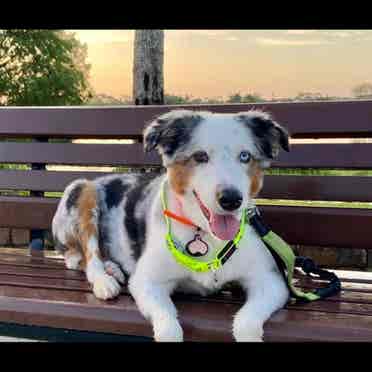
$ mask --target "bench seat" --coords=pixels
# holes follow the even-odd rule
[[[62,258],[56,257],[35,257],[29,254],[9,253],[0,253],[0,322],[21,325],[80,331],[102,332],[106,334],[132,336],[133,338],[146,337],[151,341],[152,331],[150,325],[142,316],[125,288],[119,298],[107,302],[95,298],[83,273],[65,268]],[[328,299],[305,304],[287,305],[285,309],[279,311],[265,324],[265,341],[368,341],[372,339],[372,273],[344,271],[336,271],[342,279],[342,289],[341,293]],[[232,341],[231,330],[232,317],[242,304],[242,297],[238,294],[233,295],[228,290],[217,295],[205,298],[176,294],[174,297],[185,333],[185,341]],[[298,280],[302,287],[309,288],[320,284],[311,279],[298,275]]]

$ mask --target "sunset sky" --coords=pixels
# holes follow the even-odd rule
[[[351,96],[351,89],[359,83],[372,82],[372,30],[165,30],[165,61],[164,65],[165,83],[165,92],[180,95],[188,94],[194,97],[226,97],[234,92],[249,93],[258,93],[265,98],[295,96],[299,92],[313,92],[344,97]],[[88,45],[88,58],[91,65],[91,84],[97,93],[105,93],[116,97],[131,96],[132,82],[133,44],[134,30],[70,30],[76,32],[77,37]]]

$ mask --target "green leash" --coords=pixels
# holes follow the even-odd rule
[[[291,247],[280,237],[269,228],[264,222],[259,212],[257,207],[250,211],[249,222],[263,241],[276,261],[279,268],[285,280],[293,298],[299,301],[314,301],[319,299],[323,299],[336,294],[341,291],[341,283],[339,278],[333,273],[318,267],[313,260],[307,257],[296,257]],[[320,279],[328,282],[327,286],[316,289],[312,292],[304,292],[293,286],[293,276],[295,267],[299,267],[309,276],[314,273]]]
[[[202,273],[204,272],[215,271],[221,268],[238,248],[238,245],[245,232],[245,226],[247,223],[251,225],[261,238],[273,256],[284,278],[292,297],[297,300],[308,301],[314,301],[319,299],[328,297],[337,293],[341,290],[341,284],[339,279],[335,274],[319,268],[315,264],[311,259],[302,257],[296,257],[291,248],[285,241],[266,226],[263,221],[257,208],[254,208],[248,212],[243,210],[239,231],[234,239],[228,242],[225,246],[218,250],[215,258],[208,262],[203,262],[196,259],[185,254],[179,249],[172,236],[170,219],[165,215],[167,227],[166,240],[167,246],[176,261],[190,271]],[[329,282],[327,286],[322,288],[317,289],[313,292],[304,292],[293,286],[293,276],[295,267],[301,267],[307,275],[314,274],[318,276],[320,280],[325,280]],[[161,198],[163,210],[167,210],[165,191],[165,183],[163,183],[161,190]]]

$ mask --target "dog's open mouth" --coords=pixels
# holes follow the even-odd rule
[[[202,201],[199,196],[195,190],[193,190],[194,195],[198,202],[200,208],[203,214],[207,220],[209,224],[210,228],[212,232],[218,239],[223,240],[231,240],[235,237],[239,230],[240,225],[240,221],[234,216],[230,214],[220,214],[214,213],[208,209]]]

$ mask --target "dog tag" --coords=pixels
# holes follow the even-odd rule
[[[187,243],[185,248],[188,254],[195,257],[205,256],[208,252],[209,246],[208,248],[208,244],[204,241],[202,239],[200,235],[201,234],[195,234],[194,239],[190,241]]]

